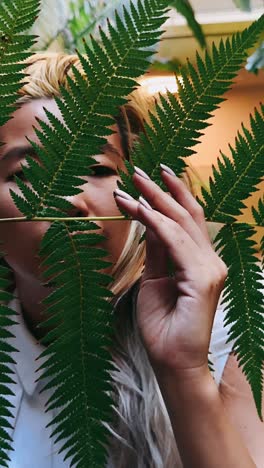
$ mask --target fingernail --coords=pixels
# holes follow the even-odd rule
[[[161,169],[165,171],[166,172],[171,175],[176,176],[176,175],[172,169],[167,166],[163,164],[160,164]]]
[[[139,197],[139,201],[146,209],[151,210],[152,210],[152,208],[148,202],[141,196]]]
[[[140,176],[148,180],[151,180],[149,176],[141,169],[136,166],[134,166],[135,172]]]
[[[129,200],[134,200],[133,197],[132,197],[127,193],[126,192],[119,189],[115,189],[113,193],[115,197],[116,196],[120,196],[122,198]]]

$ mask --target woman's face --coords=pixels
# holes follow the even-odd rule
[[[47,118],[43,109],[43,105],[58,118],[62,121],[61,115],[54,99],[38,99],[25,104],[13,113],[13,118],[0,128],[0,141],[5,143],[0,149],[0,218],[18,217],[22,215],[15,205],[10,194],[10,189],[21,195],[20,191],[14,180],[15,173],[20,177],[21,163],[26,165],[25,159],[29,152],[30,146],[25,136],[40,144],[32,126],[40,127],[35,117],[47,122]],[[76,207],[71,210],[70,216],[115,216],[120,215],[112,193],[117,186],[118,175],[117,168],[125,169],[120,137],[117,132],[107,138],[107,143],[100,154],[95,156],[96,161],[106,168],[96,170],[95,175],[83,177],[87,182],[80,187],[84,192],[74,196],[64,197]],[[29,278],[41,279],[39,264],[38,251],[42,237],[50,226],[50,222],[21,222],[17,223],[1,223],[0,228],[0,242],[4,243],[0,247],[0,251],[4,252],[7,261],[16,274],[25,276]],[[107,240],[99,245],[108,250],[110,255],[107,259],[115,263],[119,257],[123,248],[129,232],[130,221],[97,221],[97,225],[101,228],[96,232],[106,235]],[[34,153],[30,153],[31,157],[38,159]]]

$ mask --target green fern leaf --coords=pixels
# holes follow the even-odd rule
[[[264,131],[264,106],[261,106],[261,111],[255,110],[255,115],[250,117],[251,127],[251,132],[242,125],[243,130],[243,134],[239,133],[236,139],[236,148],[230,147],[233,161],[221,153],[223,160],[218,159],[218,170],[213,165],[213,170],[214,180],[210,178],[209,190],[202,188],[202,192],[205,202],[200,201],[204,209],[207,219],[221,223],[234,221],[235,217],[241,214],[241,210],[246,207],[242,200],[247,199],[256,190],[255,186],[262,180],[263,174]]]
[[[24,35],[23,32],[33,25],[39,10],[39,0],[2,0],[0,4],[0,95],[1,99],[0,110],[0,126],[5,124],[14,110],[13,106],[17,99],[18,95],[18,91],[21,86],[21,80],[26,76],[23,72],[25,65],[22,61],[31,55],[28,51],[35,41],[34,36]]]
[[[258,203],[258,207],[257,209],[253,207],[252,208],[252,213],[255,220],[258,226],[264,227],[264,197],[263,197],[259,199]],[[261,250],[262,264],[263,269],[264,267],[264,235],[263,235],[260,242],[261,242]]]
[[[155,116],[151,113],[151,125],[145,124],[146,134],[142,134],[140,144],[135,145],[131,158],[134,165],[139,166],[150,175],[152,179],[164,189],[164,185],[160,179],[160,162],[167,164],[177,173],[181,173],[186,165],[182,158],[193,154],[191,147],[198,143],[198,139],[202,134],[199,130],[209,125],[206,121],[212,116],[212,112],[224,98],[221,97],[230,87],[234,78],[246,57],[246,50],[254,44],[263,29],[264,23],[264,14],[260,19],[241,33],[236,34],[225,42],[221,41],[218,50],[214,45],[211,58],[206,51],[204,60],[197,54],[197,73],[191,63],[187,64],[187,72],[183,71],[183,84],[178,80],[179,91],[177,99],[173,94],[168,92],[167,97],[160,96],[160,103],[157,107]],[[135,189],[131,190],[123,177],[123,189],[137,198],[139,194]],[[127,164],[127,168],[132,171],[134,166]]]
[[[135,77],[145,72],[149,64],[148,59],[152,52],[144,50],[146,45],[156,44],[161,34],[160,27],[165,19],[164,14],[167,10],[167,0],[146,0],[143,5],[142,1],[138,1],[137,5],[131,4],[131,14],[125,13],[126,24],[122,23],[118,15],[116,15],[116,30],[108,23],[109,37],[101,31],[101,46],[92,39],[92,49],[86,48],[87,57],[79,55],[87,78],[81,77],[78,71],[74,69],[76,81],[69,80],[69,90],[61,89],[62,99],[55,99],[66,123],[64,129],[56,119],[52,118],[49,125],[41,124],[42,132],[36,132],[45,148],[42,149],[32,142],[46,171],[40,183],[38,175],[39,169],[29,163],[29,157],[27,161],[29,166],[27,174],[33,190],[38,193],[38,200],[34,201],[31,193],[26,194],[26,189],[22,190],[23,182],[19,183],[27,203],[20,203],[19,207],[26,216],[47,216],[50,212],[50,208],[69,209],[69,205],[64,201],[62,206],[62,196],[79,193],[82,189],[77,189],[83,182],[82,176],[89,174],[88,166],[96,161],[91,157],[97,153],[105,142],[105,136],[110,133],[105,128],[106,117],[113,125],[114,121],[108,117],[116,114],[118,106],[125,103],[125,97],[136,85]]]
[[[6,328],[17,323],[10,317],[12,317],[18,314],[16,312],[7,307],[6,303],[10,301],[14,296],[6,290],[11,283],[10,278],[10,270],[2,264],[0,264],[0,354],[1,358],[0,373],[0,422],[0,465],[8,467],[7,461],[11,461],[7,453],[9,450],[13,450],[11,444],[13,441],[7,432],[6,428],[13,428],[7,418],[14,418],[12,411],[12,404],[4,397],[7,395],[14,395],[13,391],[9,388],[9,384],[13,384],[17,383],[10,377],[14,372],[9,365],[16,363],[10,355],[11,352],[15,352],[19,351],[10,344],[6,342],[7,339],[14,338],[14,335]],[[1,253],[0,258],[1,259],[3,255]]]
[[[255,255],[255,243],[250,239],[254,233],[254,229],[248,225],[240,223],[240,225],[234,224],[224,226],[217,235],[215,241],[220,251],[220,255],[229,268],[226,284],[223,296],[223,302],[227,304],[226,311],[225,324],[232,324],[227,341],[235,340],[233,348],[244,373],[251,387],[259,417],[262,421],[261,409],[262,405],[263,379],[263,374],[262,370],[264,359],[264,332],[263,315],[264,311],[262,285],[262,273]]]
[[[50,344],[39,357],[49,357],[40,367],[44,371],[39,380],[49,378],[49,381],[42,390],[55,389],[46,405],[48,411],[54,408],[63,408],[49,424],[55,427],[52,433],[56,443],[63,440],[65,444],[60,448],[60,452],[66,451],[65,459],[72,457],[71,466],[78,461],[78,467],[102,466],[106,455],[101,443],[107,442],[107,431],[99,421],[109,421],[112,413],[111,406],[112,400],[105,392],[112,390],[107,372],[111,369],[111,355],[104,347],[111,344],[111,324],[113,316],[112,306],[106,299],[113,295],[106,287],[113,278],[98,271],[112,264],[102,258],[108,253],[94,246],[105,237],[92,232],[99,228],[95,223],[72,222],[67,224],[54,222],[43,238],[40,253],[46,259],[41,263],[45,269],[44,278],[56,285],[55,290],[43,301],[48,307],[47,312],[48,318],[39,327],[46,327],[52,325],[52,329],[42,341]]]
[[[258,226],[264,227],[264,197],[263,197],[259,199],[258,203],[258,207],[257,209],[253,207],[252,209],[252,213],[256,222]]]

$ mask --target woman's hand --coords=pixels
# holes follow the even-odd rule
[[[117,205],[126,210],[129,215],[138,220],[146,226],[146,258],[145,269],[141,280],[137,304],[137,319],[142,338],[152,365],[181,372],[207,368],[208,351],[216,307],[227,275],[227,267],[215,252],[212,247],[207,231],[203,210],[179,178],[162,170],[162,178],[170,193],[165,192],[136,167],[137,172],[133,176],[133,182],[148,202],[150,209],[134,199],[124,199],[119,189],[115,193]],[[175,268],[174,278],[168,275],[168,261],[169,257]]]

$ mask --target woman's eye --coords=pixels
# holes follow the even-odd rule
[[[19,179],[23,181],[27,181],[25,174],[24,174],[21,170],[14,173],[9,175],[7,179],[8,181],[15,182],[15,176],[19,178]]]
[[[109,167],[101,165],[97,165],[99,166],[94,166],[89,168],[92,170],[92,176],[107,176],[116,175],[116,171],[113,169]]]

